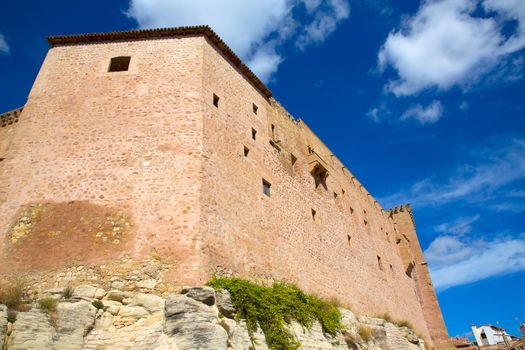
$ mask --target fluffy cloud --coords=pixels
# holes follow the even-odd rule
[[[400,203],[409,202],[416,207],[436,206],[461,201],[475,204],[479,203],[497,210],[519,210],[524,208],[523,198],[511,196],[506,188],[516,182],[525,179],[525,140],[514,140],[509,143],[502,144],[489,150],[477,149],[476,156],[481,160],[474,164],[460,165],[446,181],[436,181],[432,178],[427,178],[419,181],[409,189],[384,197],[379,201],[386,207],[390,207]]]
[[[453,236],[440,236],[433,241],[425,252],[426,257],[430,267],[430,272],[434,285],[439,292],[454,286],[476,282],[490,277],[501,276],[525,270],[525,237],[521,236],[516,238],[506,237],[489,240],[475,240]]]
[[[405,20],[400,30],[392,31],[388,36],[378,55],[380,69],[390,66],[396,70],[399,78],[387,84],[386,89],[398,96],[412,95],[427,88],[436,87],[442,91],[457,85],[464,86],[475,81],[492,69],[508,55],[523,49],[525,45],[525,1],[519,0],[426,0],[415,15]],[[503,35],[503,26],[517,21],[516,29],[508,36]],[[485,14],[479,15],[480,3]]]
[[[270,0],[266,1],[248,0],[227,0],[223,1],[205,0],[198,1],[190,0],[131,0],[127,15],[136,20],[141,28],[184,26],[207,24],[211,26],[263,81],[268,82],[284,58],[280,50],[285,43],[292,43],[303,50],[310,45],[323,42],[336,28],[338,24],[349,16],[348,0]],[[301,22],[294,16],[297,12],[304,13],[305,22]]]
[[[439,225],[435,228],[436,232],[445,233],[449,234],[450,233],[460,236],[470,232],[472,229],[472,224],[480,219],[480,215],[475,215],[471,217],[463,217],[458,219],[452,223],[445,223]]]
[[[443,108],[440,101],[434,100],[431,104],[425,107],[419,104],[406,110],[401,116],[400,119],[402,121],[413,119],[417,120],[420,124],[429,124],[437,122],[441,117],[443,113]]]
[[[2,33],[0,33],[0,53],[9,53],[10,49],[10,48]]]

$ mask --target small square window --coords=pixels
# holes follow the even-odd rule
[[[214,92],[213,97],[213,105],[218,108],[219,106],[219,101],[220,99]]]
[[[244,150],[243,154],[244,152],[244,157],[248,157],[248,155],[250,151],[248,147],[244,146]]]
[[[257,132],[256,130],[252,128],[252,139],[255,140],[256,140],[256,136]]]
[[[263,193],[268,197],[270,197],[271,193],[270,191],[271,185],[269,182],[264,179],[262,180],[263,186]]]
[[[252,104],[253,112],[255,114],[257,114],[258,110],[258,106],[254,104]]]
[[[118,56],[120,57],[115,57],[111,58],[110,63],[108,70],[108,72],[128,71],[131,57],[129,56]]]

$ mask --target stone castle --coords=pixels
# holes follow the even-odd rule
[[[204,284],[212,274],[241,276],[264,281],[278,280],[294,283],[304,290],[328,298],[336,298],[360,314],[369,315],[389,314],[395,319],[408,320],[428,343],[438,349],[448,345],[448,335],[417,235],[409,204],[386,211],[304,122],[291,116],[272,96],[271,92],[208,26],[190,27],[48,37],[50,48],[24,107],[1,115],[0,126],[0,229],[3,236],[0,248],[0,275],[25,277],[35,290],[54,286],[60,280],[96,283],[125,289],[133,286],[168,291],[174,286]]]

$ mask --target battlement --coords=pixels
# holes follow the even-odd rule
[[[20,115],[24,107],[23,106],[16,109],[11,110],[0,114],[0,127],[6,127],[13,124],[18,122],[19,120]]]
[[[75,274],[98,279],[111,286],[132,288],[147,275],[155,286],[204,284],[213,273],[256,279],[292,282],[310,293],[339,300],[361,314],[374,315],[387,313],[397,320],[407,319],[432,344],[434,332],[447,333],[441,318],[430,322],[421,302],[420,268],[411,209],[406,205],[385,211],[355,176],[303,121],[290,115],[253,74],[208,26],[49,37],[51,47],[30,93],[23,115],[0,141],[0,156],[8,161],[0,163],[0,231],[5,237],[0,242],[0,274],[24,274],[35,281],[52,281],[55,274],[69,273],[71,260],[82,265]]]

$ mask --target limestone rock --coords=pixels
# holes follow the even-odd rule
[[[104,303],[105,308],[106,306],[106,311],[112,315],[114,316],[117,315],[122,305],[121,303],[116,301],[110,300],[105,300]]]
[[[184,295],[172,294],[167,299],[165,305],[165,315],[166,321],[164,327],[164,333],[175,338],[177,346],[181,349],[226,349],[227,345],[228,335],[225,329],[219,325],[216,313],[212,308],[198,301]]]
[[[215,290],[211,287],[205,286],[203,287],[183,288],[180,294],[184,294],[189,297],[210,306],[215,304]]]
[[[265,337],[263,333],[259,327],[253,336],[254,338],[253,342],[250,338],[247,326],[245,320],[240,320],[232,330],[231,328],[229,342],[232,349],[237,350],[253,349],[260,350],[268,350],[268,347],[266,343]]]
[[[4,343],[4,339],[6,335],[7,329],[7,307],[4,305],[0,305],[0,348]]]
[[[148,311],[142,307],[138,306],[121,306],[119,310],[118,315],[119,317],[124,318],[136,319],[149,317],[150,315]]]
[[[219,290],[221,291],[216,292],[216,300],[217,306],[221,314],[229,318],[234,318],[236,311],[234,307],[232,302],[230,293],[227,290],[223,289]]]
[[[97,312],[97,310],[91,303],[84,301],[71,303],[67,302],[57,304],[56,323],[57,340],[54,346],[58,349],[76,349],[81,350],[84,342],[84,337],[93,329]]]
[[[153,294],[137,293],[132,299],[128,306],[140,306],[146,309],[149,313],[161,312],[164,308],[164,299]]]
[[[115,301],[122,303],[123,300],[126,299],[132,298],[134,295],[134,293],[117,290],[110,290],[105,297],[105,299]]]
[[[103,289],[94,286],[88,285],[81,285],[76,287],[75,287],[73,291],[73,298],[77,298],[80,299],[84,298],[93,299],[102,299],[106,293]]]
[[[148,280],[143,280],[136,283],[136,286],[139,288],[150,289],[154,289],[157,284],[157,281],[153,279],[146,279]]]
[[[50,322],[49,316],[41,311],[37,308],[33,308],[28,312],[22,312],[17,315],[17,321],[14,323],[12,332],[8,342],[8,350],[54,350],[53,338],[54,338],[56,332]]]

